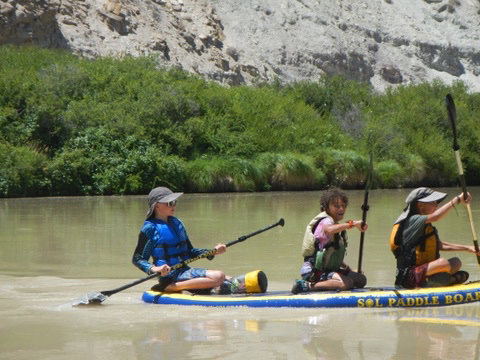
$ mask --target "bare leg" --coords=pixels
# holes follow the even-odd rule
[[[191,279],[171,284],[166,287],[164,291],[173,292],[191,289],[204,289],[213,288],[219,286],[223,283],[225,279],[225,275],[223,272],[216,270],[207,270],[206,277],[198,278]]]
[[[460,284],[464,282],[468,279],[469,275],[466,271],[459,271],[462,264],[459,258],[455,257],[447,260],[443,258],[438,259],[428,264],[425,282],[421,285],[429,287],[436,286],[444,286],[456,284]]]
[[[310,290],[315,291],[341,290],[349,290],[353,288],[353,280],[347,276],[335,272],[331,279],[323,281],[318,282],[310,286]]]
[[[363,273],[359,273],[354,271],[350,271],[347,276],[352,279],[354,288],[364,288],[367,282],[367,278],[366,277]]]
[[[429,276],[438,273],[445,272],[451,274],[453,274],[460,270],[462,264],[459,258],[456,257],[448,259],[440,258],[434,261],[430,262],[428,266],[426,275]]]

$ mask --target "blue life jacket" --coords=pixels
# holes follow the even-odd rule
[[[154,225],[158,234],[154,237],[156,241],[152,256],[156,266],[167,264],[171,266],[175,265],[189,258],[189,239],[183,224],[180,220],[174,217],[169,217],[169,223],[153,218],[145,220],[144,226],[149,223]]]

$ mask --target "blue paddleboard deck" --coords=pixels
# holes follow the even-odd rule
[[[318,292],[302,293],[294,295],[287,291],[271,292],[256,294],[219,295],[197,295],[189,293],[167,293],[152,291],[146,291],[143,295],[143,302],[170,305],[208,306],[229,307],[283,307],[306,308],[342,308],[346,307],[353,308],[397,308],[446,306],[469,303],[480,301],[480,280],[466,284],[444,287],[415,289],[411,290],[403,289],[396,289],[392,287],[356,289],[351,291],[333,292]]]

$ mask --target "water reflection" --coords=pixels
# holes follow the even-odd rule
[[[394,317],[397,321],[406,322],[440,323],[447,324],[467,326],[475,326],[480,327],[480,306],[476,305],[470,306],[453,306],[434,308],[407,308],[388,313],[390,316]]]
[[[159,324],[152,329],[153,332],[138,345],[141,353],[148,353],[155,359],[164,359],[175,355],[188,359],[198,358],[201,353],[201,358],[216,359],[237,357],[244,359],[247,349],[241,349],[242,345],[247,347],[257,355],[270,352],[265,358],[291,358],[332,360],[351,359],[410,359],[414,358],[431,359],[464,358],[479,359],[480,323],[480,306],[469,305],[429,309],[428,308],[362,312],[345,310],[322,311],[320,315],[305,315],[305,311],[299,312],[297,317],[287,313],[285,309],[277,310],[286,317],[273,317],[268,315],[264,318],[250,318],[244,313],[239,313],[231,319],[182,320],[177,323]],[[273,356],[271,352],[272,347],[276,347],[276,355],[284,355],[280,357]]]
[[[440,359],[469,358],[478,359],[479,355],[478,343],[480,339],[479,323],[480,309],[478,306],[476,308],[470,307],[455,307],[452,309],[438,309],[441,311],[429,311],[423,312],[411,311],[407,311],[398,316],[396,323],[397,331],[398,335],[397,340],[396,353],[392,359],[408,356],[414,357],[418,354],[423,354],[426,359]],[[468,331],[470,326],[476,328],[473,332]],[[476,330],[477,337],[473,336]],[[453,326],[445,326],[447,324]]]
[[[210,350],[202,353],[204,358],[223,358],[233,352],[233,348],[229,350],[229,346],[222,347],[228,339],[227,344],[232,342],[231,340],[237,336],[234,334],[241,334],[243,340],[248,333],[255,336],[260,334],[265,328],[267,321],[229,319],[231,320],[208,319],[199,321],[193,320],[183,321],[173,324],[160,324],[154,327],[153,334],[142,341],[139,350],[141,354],[151,354],[153,359],[184,358],[199,358],[195,354],[206,345],[210,346]],[[212,346],[218,346],[214,352],[211,351]],[[213,353],[219,353],[215,356]]]
[[[361,314],[359,319],[350,316],[351,322],[350,328],[344,328],[345,322],[338,318],[334,319],[323,316],[317,317],[310,317],[304,333],[303,346],[306,352],[315,359],[351,359],[351,354],[346,348],[352,348],[352,341],[359,359],[372,358],[372,354],[379,355],[379,352],[386,352],[377,358],[399,359],[410,359],[414,358],[431,359],[447,359],[466,358],[479,359],[480,329],[480,306],[474,305],[437,308],[399,309],[377,312],[373,312]],[[371,318],[384,321],[375,328],[362,329],[357,326],[357,321],[369,322]],[[395,346],[389,346],[390,340]],[[376,346],[379,341],[383,343]]]
[[[94,198],[0,199],[0,331],[1,357],[7,359],[113,359],[117,360],[144,359],[323,359],[479,359],[480,303],[440,308],[398,309],[240,309],[164,306],[141,303],[141,294],[153,284],[146,283],[117,294],[99,307],[58,307],[85,293],[115,288],[145,276],[130,264],[139,229],[145,215],[145,197],[105,197]],[[285,218],[285,226],[275,228],[230,248],[227,253],[211,261],[199,260],[196,265],[221,269],[230,274],[242,274],[259,268],[267,273],[270,291],[290,289],[301,268],[301,243],[306,224],[317,211],[320,192],[258,194],[186,194],[178,205],[177,214],[185,223],[194,244],[199,247],[210,247],[220,241],[227,242]],[[388,248],[388,236],[409,189],[372,191],[370,195],[369,230],[366,234],[363,262],[370,286],[392,285],[395,268],[394,259]],[[453,213],[439,223],[438,229],[445,241],[471,244],[471,234],[466,213],[458,208],[458,215]],[[353,218],[361,218],[362,191],[350,191],[349,215]],[[458,252],[472,280],[478,280],[478,267],[475,256]],[[356,265],[358,257],[358,237],[351,235],[346,262]],[[480,188],[471,188],[474,195],[473,214],[477,221],[480,212]],[[452,195],[459,189],[442,189]]]

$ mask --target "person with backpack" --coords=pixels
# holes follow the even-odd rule
[[[468,272],[460,270],[462,263],[458,257],[453,257],[448,259],[440,257],[440,251],[462,251],[475,253],[474,246],[454,244],[440,240],[436,228],[432,225],[446,216],[449,211],[459,204],[468,204],[472,200],[469,193],[465,199],[463,192],[439,208],[439,204],[447,197],[446,193],[440,192],[424,187],[420,187],[410,192],[406,199],[407,206],[395,222],[390,237],[390,247],[397,261],[397,265],[395,285],[400,288],[433,287],[460,284],[468,280]]]
[[[334,290],[349,290],[355,287],[360,289],[366,285],[367,280],[364,274],[352,270],[344,262],[348,237],[346,230],[355,228],[362,232],[368,229],[367,223],[362,227],[362,220],[350,220],[346,222],[340,222],[344,217],[348,203],[348,198],[344,191],[337,188],[331,188],[323,193],[320,201],[321,213],[314,217],[307,226],[302,245],[302,254],[304,261],[301,271],[302,280],[296,280],[291,292],[295,294],[300,292]]]

